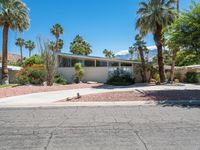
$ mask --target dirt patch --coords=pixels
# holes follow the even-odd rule
[[[200,90],[175,90],[171,91],[169,90],[167,91],[152,91],[140,92],[136,91],[126,92],[114,92],[110,93],[94,94],[82,96],[79,99],[75,98],[74,98],[70,100],[63,100],[60,102],[101,102],[128,101],[146,101],[153,100],[157,101],[176,100],[200,100]]]
[[[83,88],[97,88],[103,86],[102,84],[92,84],[80,83],[82,84],[77,84],[61,85],[57,85],[49,87],[47,86],[31,86],[33,85],[25,86],[19,86],[15,87],[1,88],[0,91],[0,98],[10,97],[13,96],[17,96],[27,94],[43,92],[55,91],[64,90],[78,89]]]

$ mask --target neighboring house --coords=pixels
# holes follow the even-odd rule
[[[16,76],[15,76],[17,72],[21,70],[21,67],[13,66],[8,66],[9,74],[9,83],[16,83]],[[2,77],[1,79],[2,68],[2,64],[0,62],[0,84],[1,82]]]
[[[93,81],[105,83],[108,79],[109,78],[109,74],[113,72],[115,70],[119,68],[130,73],[133,77],[134,78],[136,78],[136,82],[140,82],[141,80],[141,76],[137,74],[136,67],[141,64],[140,63],[136,63],[132,61],[123,60],[117,59],[110,59],[106,58],[89,56],[77,55],[70,54],[64,53],[57,53],[58,63],[58,68],[57,70],[59,74],[60,74],[70,82],[74,81],[73,80],[73,75],[75,74],[74,65],[77,63],[81,63],[85,72],[84,79],[82,80],[86,82],[89,81]]]

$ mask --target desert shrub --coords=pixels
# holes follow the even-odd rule
[[[199,83],[200,81],[200,73],[194,72],[187,72],[186,77],[186,82],[189,83]]]
[[[150,71],[151,75],[150,73],[150,78],[156,80],[157,83],[161,82],[160,81],[159,73],[158,69],[157,69],[152,66],[151,65]]]
[[[28,72],[28,70],[23,68],[23,69],[20,70],[20,71],[16,73],[16,77],[17,83],[21,85],[25,85],[29,83]]]
[[[41,70],[34,70],[30,68],[25,68],[21,69],[17,74],[16,72],[16,79],[18,84],[23,85],[29,84],[40,85],[45,81],[45,72]]]
[[[60,75],[59,74],[54,77],[54,82],[58,84],[65,85],[68,83],[66,79],[65,79]]]
[[[44,61],[43,61],[42,57],[38,55],[33,55],[35,56],[30,56],[32,57],[28,58],[24,61],[24,64],[25,68],[27,66],[32,66],[34,64],[43,64]]]
[[[30,70],[28,74],[29,83],[35,85],[41,85],[45,80],[45,72],[41,70]]]
[[[131,74],[122,70],[116,69],[118,70],[116,70],[111,74],[110,75],[109,79],[107,80],[107,84],[112,85],[130,85],[135,83],[135,79],[131,78]]]
[[[81,63],[76,63],[75,65],[75,69],[74,82],[77,83],[81,83],[79,82],[83,79],[84,75],[84,71],[81,65]]]

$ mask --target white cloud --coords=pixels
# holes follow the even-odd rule
[[[129,51],[127,50],[123,50],[118,52],[117,51],[116,55],[125,55],[129,54]],[[154,50],[158,48],[154,45],[146,47],[150,50]]]
[[[150,50],[154,50],[158,48],[154,45],[152,46],[150,46],[146,47]]]
[[[116,55],[125,55],[129,54],[129,51],[127,50],[123,50],[118,52],[117,51]]]

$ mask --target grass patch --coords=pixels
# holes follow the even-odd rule
[[[7,85],[0,85],[0,88],[2,88],[15,87],[19,85],[17,84],[9,84]]]

